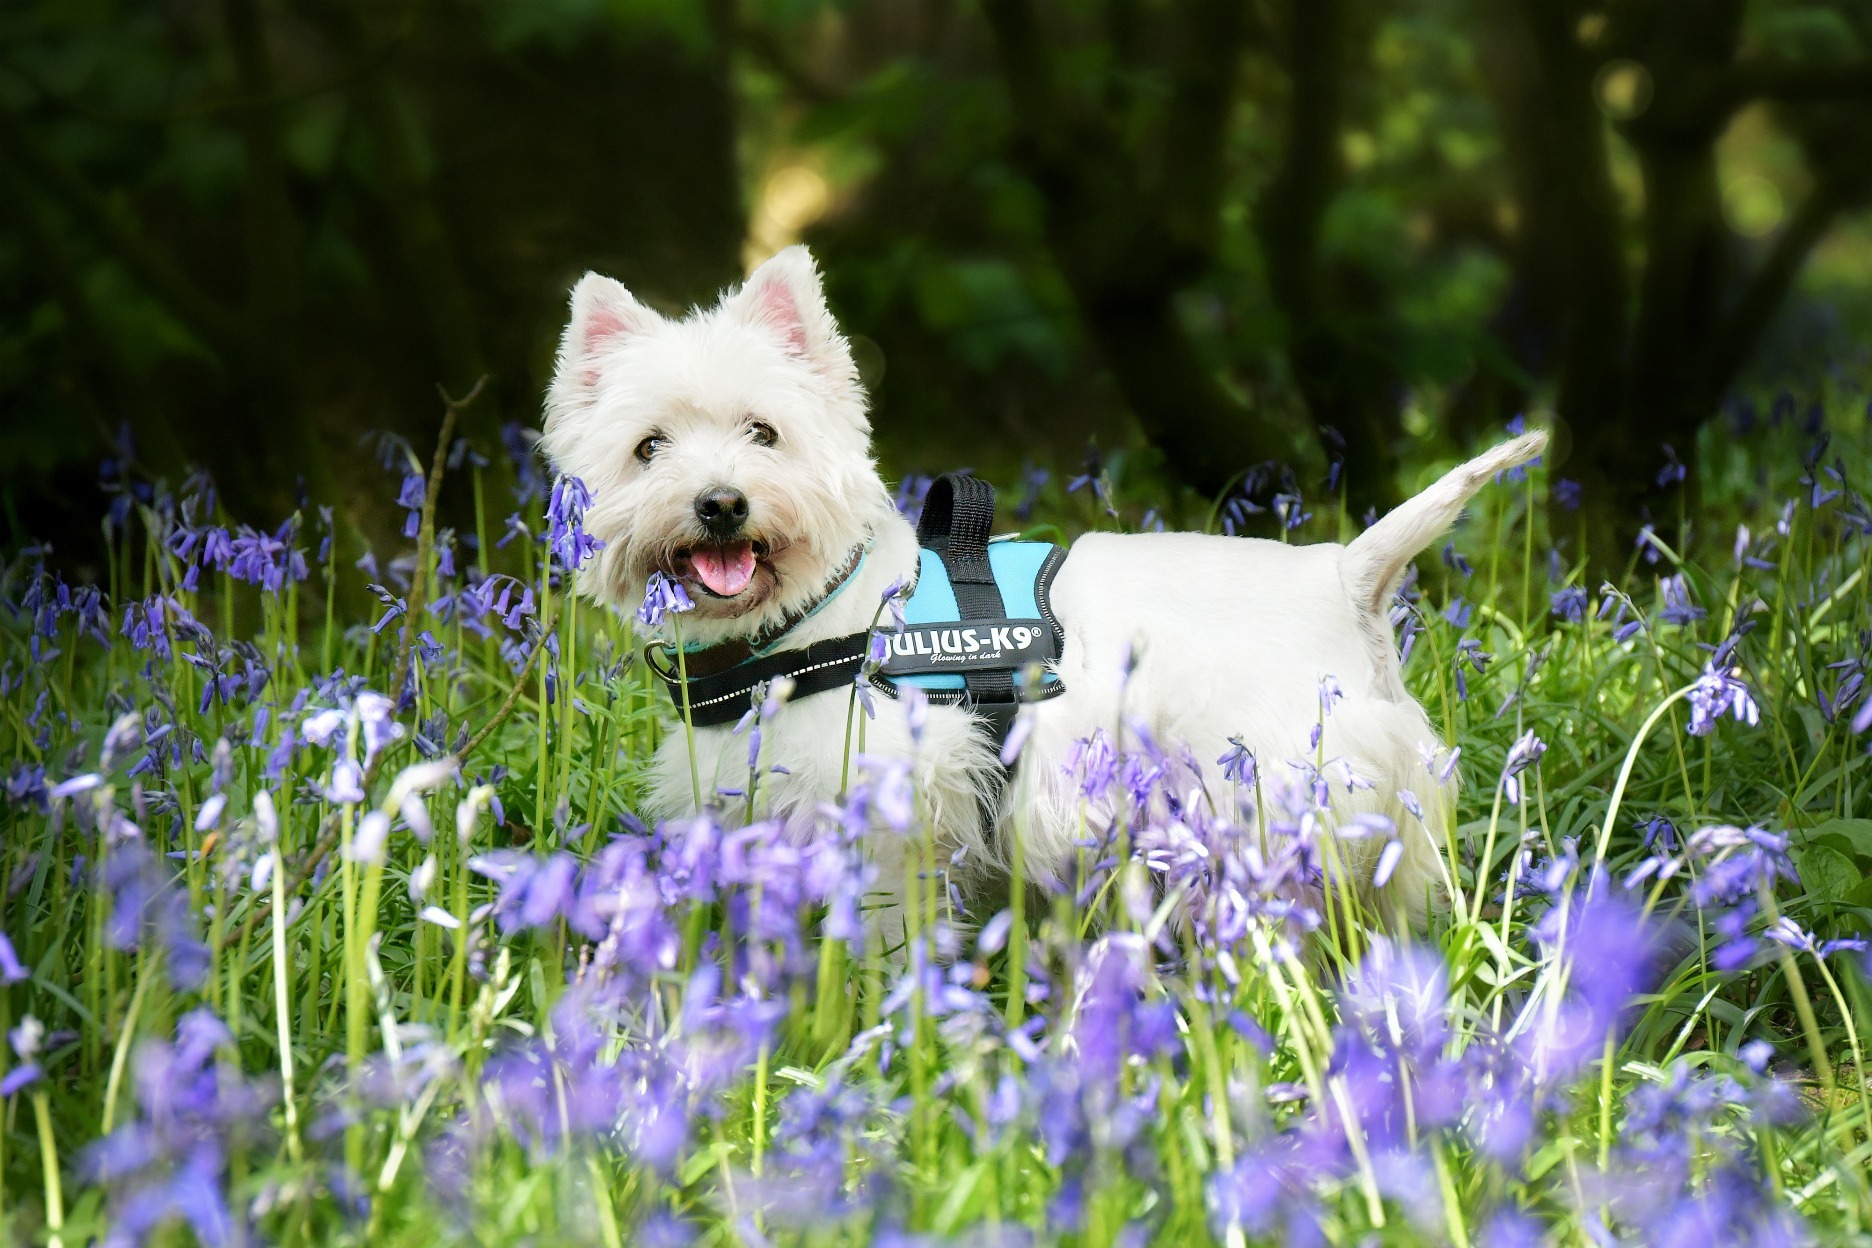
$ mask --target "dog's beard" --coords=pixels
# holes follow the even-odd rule
[[[775,541],[754,530],[723,540],[703,534],[686,534],[664,543],[645,573],[659,572],[683,585],[703,617],[734,619],[749,614],[778,599],[789,578],[789,553],[794,544],[784,539]]]

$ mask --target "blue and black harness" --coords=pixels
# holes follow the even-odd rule
[[[1060,657],[1064,633],[1049,604],[1050,586],[1068,552],[1050,543],[991,538],[995,511],[993,486],[972,477],[946,473],[930,485],[918,527],[920,557],[917,581],[902,609],[906,627],[875,629],[888,643],[888,657],[867,677],[876,691],[895,698],[901,685],[919,686],[933,703],[961,706],[982,717],[997,742],[1004,739],[1021,704],[1057,696],[1064,687],[1049,666]],[[733,724],[748,711],[758,690],[776,680],[791,680],[793,699],[851,687],[866,670],[874,629],[824,640],[796,649],[768,652],[783,636],[842,590],[863,559],[860,552],[817,602],[759,645],[738,643],[685,654],[689,715],[697,727]],[[679,710],[684,704],[684,681],[672,663],[652,661]]]

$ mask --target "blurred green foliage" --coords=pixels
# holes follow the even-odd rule
[[[765,253],[800,237],[813,244],[876,401],[881,452],[891,472],[966,464],[1008,478],[1029,460],[1070,471],[1089,443],[1126,455],[1176,518],[1191,518],[1256,459],[1296,462],[1310,488],[1340,458],[1353,514],[1395,497],[1398,466],[1476,439],[1523,410],[1561,425],[1561,471],[1583,481],[1599,534],[1627,534],[1655,497],[1664,441],[1687,457],[1728,394],[1857,375],[1872,304],[1872,167],[1872,4],[1857,0],[1003,0],[16,0],[0,13],[0,472],[11,541],[34,531],[82,551],[90,539],[93,465],[128,429],[146,466],[171,475],[208,466],[233,511],[263,521],[294,505],[296,480],[353,500],[349,522],[367,532],[395,521],[362,441],[378,428],[427,444],[439,400],[491,377],[467,431],[492,456],[503,422],[534,422],[572,279],[597,267],[668,309],[707,299]]]

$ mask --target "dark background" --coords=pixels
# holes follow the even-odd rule
[[[1399,466],[1492,439],[1520,411],[1557,425],[1559,471],[1583,484],[1589,530],[1612,547],[1658,506],[1666,442],[1687,461],[1771,418],[1862,402],[1872,302],[1872,3],[1855,0],[852,0],[7,0],[0,21],[0,538],[48,537],[71,559],[98,544],[98,461],[130,451],[140,472],[172,480],[205,466],[232,518],[276,524],[304,489],[365,535],[394,531],[402,516],[368,442],[378,429],[403,434],[426,457],[448,392],[490,379],[462,426],[500,471],[503,423],[535,423],[570,282],[597,267],[668,310],[705,299],[787,241],[810,242],[874,393],[880,452],[890,475],[966,464],[1007,481],[1029,464],[1075,474],[1089,441],[1183,520],[1257,460],[1290,461],[1311,493],[1337,458],[1353,514],[1398,496]]]

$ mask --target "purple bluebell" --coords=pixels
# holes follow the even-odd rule
[[[1216,761],[1223,768],[1223,777],[1233,783],[1253,786],[1255,776],[1255,756],[1244,744],[1240,736],[1229,738],[1230,749]]]
[[[1095,799],[1104,795],[1118,775],[1119,758],[1116,751],[1102,728],[1097,728],[1090,735],[1074,742],[1062,767],[1064,774],[1078,777],[1080,794],[1089,799]]]
[[[606,545],[602,542],[583,530],[583,515],[592,503],[592,495],[582,480],[575,476],[561,475],[553,486],[547,512],[549,545],[564,567],[575,571]]]
[[[405,468],[396,505],[407,510],[403,532],[403,537],[413,539],[418,536],[421,524],[421,514],[425,503],[426,491],[426,480],[419,472]]]
[[[110,1217],[110,1245],[142,1243],[159,1227],[181,1221],[203,1245],[235,1244],[252,1240],[243,1207],[230,1202],[227,1187],[230,1156],[261,1146],[266,1132],[266,1116],[277,1095],[268,1084],[244,1080],[234,1065],[216,1061],[217,1052],[232,1051],[232,1036],[215,1016],[202,1007],[178,1019],[174,1041],[152,1040],[141,1043],[131,1060],[136,1116],[80,1153],[80,1173],[105,1189]]]
[[[1656,472],[1655,483],[1658,489],[1664,489],[1674,484],[1682,483],[1687,478],[1687,467],[1681,462],[1672,444],[1666,443],[1661,445],[1665,455],[1665,464]]]
[[[267,534],[243,525],[231,541],[231,552],[226,571],[235,579],[259,586],[268,593],[280,593],[289,582],[303,581],[308,576],[304,552],[291,545],[297,534],[297,520],[287,519],[274,534]]]
[[[0,932],[0,984],[10,984],[22,982],[31,977],[31,971],[20,962],[12,942],[4,932]]]
[[[1696,736],[1707,735],[1725,714],[1754,727],[1759,721],[1759,708],[1747,686],[1739,678],[1739,669],[1720,669],[1713,661],[1708,663],[1688,695],[1691,708],[1688,732]]]
[[[1647,564],[1657,564],[1664,553],[1657,537],[1654,525],[1647,521],[1640,528],[1634,543],[1635,549],[1640,553]]]
[[[46,780],[46,770],[42,764],[22,762],[16,762],[5,780],[4,795],[9,806],[22,810],[28,810],[43,813],[49,809],[50,794]]]
[[[1656,614],[1664,621],[1679,627],[1684,627],[1706,616],[1707,612],[1692,601],[1689,588],[1682,573],[1662,579],[1661,585],[1663,605]]]
[[[1564,992],[1529,1002],[1528,1028],[1517,1037],[1517,1046],[1540,1076],[1549,1080],[1566,1076],[1599,1055],[1606,1036],[1616,1035],[1631,1013],[1633,996],[1650,988],[1660,969],[1660,956],[1666,947],[1663,928],[1619,896],[1601,890],[1583,900],[1574,896],[1570,905],[1553,907],[1530,932],[1549,957],[1562,957],[1569,969]]]
[[[519,512],[509,514],[505,521],[501,538],[495,543],[496,549],[503,549],[517,537],[530,545],[534,536]]]
[[[1547,747],[1533,731],[1529,730],[1514,742],[1507,755],[1502,774],[1503,797],[1510,805],[1520,805],[1522,793],[1519,775],[1539,761]]]
[[[637,620],[648,627],[658,627],[669,614],[687,612],[695,606],[681,583],[658,571],[652,572],[647,582],[644,598],[637,612]]]
[[[1854,936],[1820,941],[1811,933],[1801,928],[1786,916],[1781,916],[1769,924],[1763,933],[1766,938],[1799,951],[1809,953],[1823,960],[1836,952],[1865,952],[1869,946],[1866,940]]]
[[[1482,650],[1479,639],[1465,638],[1458,643],[1452,662],[1454,680],[1459,699],[1466,701],[1469,692],[1464,671],[1465,663],[1478,674],[1484,673],[1495,656]]]
[[[385,613],[372,625],[370,631],[374,634],[381,634],[383,630],[407,613],[407,603],[405,599],[397,596],[382,584],[370,583],[366,587],[386,608]]]
[[[894,495],[894,503],[898,511],[914,525],[919,522],[925,497],[934,479],[926,474],[911,473],[902,479]]]

